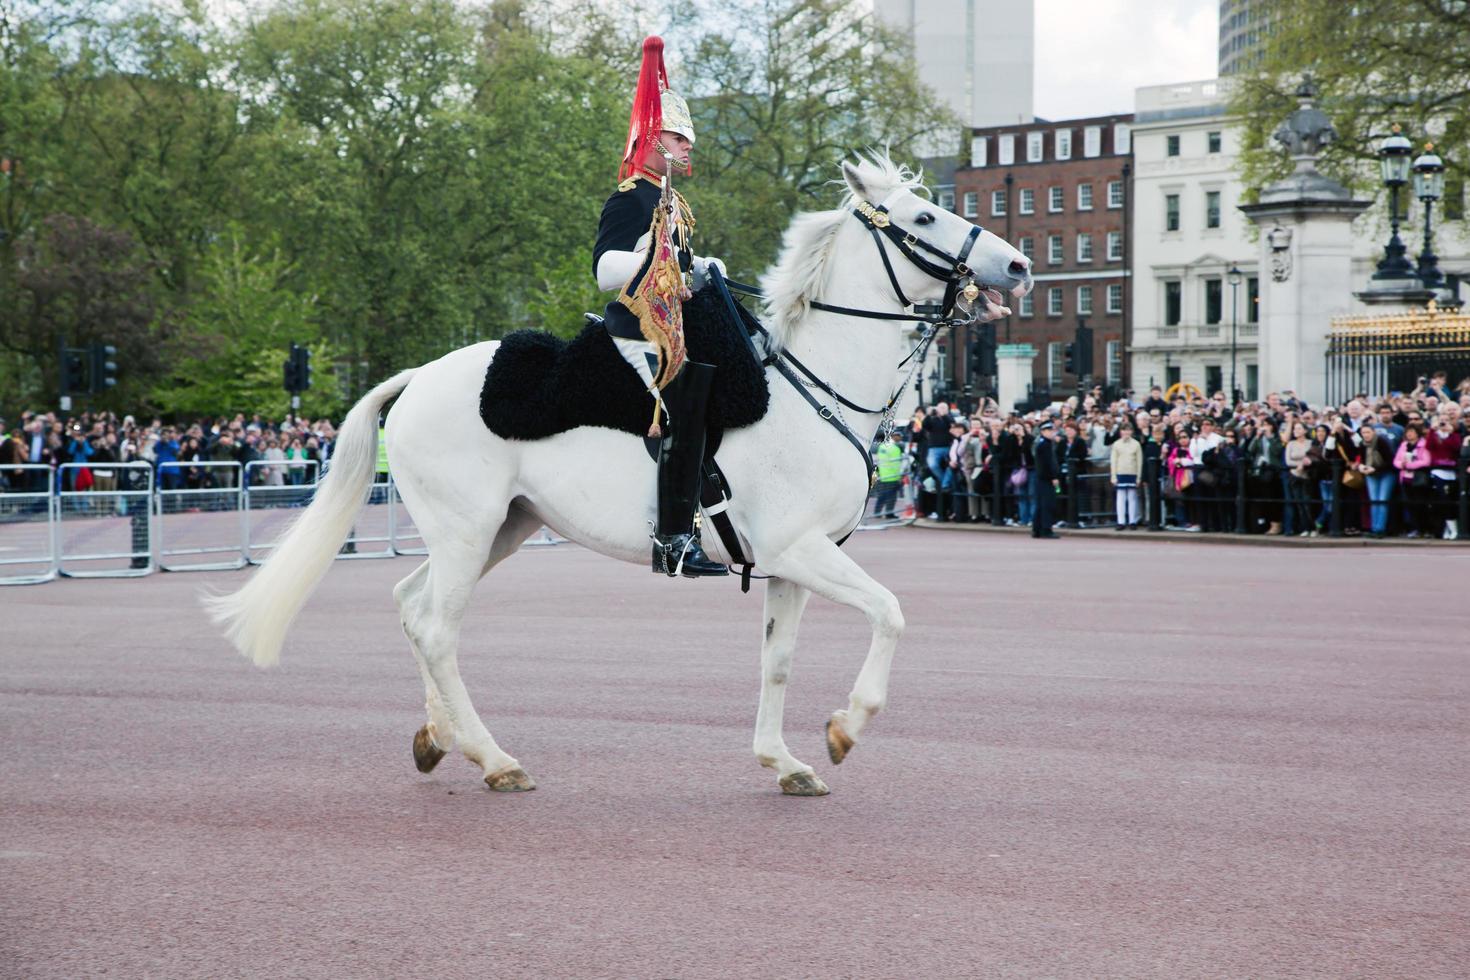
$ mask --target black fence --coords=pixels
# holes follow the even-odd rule
[[[1431,479],[1423,486],[1401,483],[1395,470],[1376,481],[1354,479],[1342,458],[1328,459],[1322,478],[1298,478],[1282,470],[1252,471],[1244,458],[1227,467],[1193,468],[1188,486],[1180,487],[1160,458],[1146,458],[1137,491],[1136,513],[1129,522],[1152,531],[1174,529],[1245,535],[1320,535],[1331,537],[1363,535],[1439,537],[1447,520],[1456,522],[1459,541],[1470,541],[1470,447],[1468,443],[1456,466],[1454,480]],[[928,474],[921,462],[915,478],[933,477],[936,491],[919,490],[916,503],[919,515],[936,514],[941,520],[1025,526],[1031,522],[1035,475],[1025,468],[989,467],[972,477],[952,472],[950,489],[943,489],[943,475]],[[1077,528],[1118,526],[1117,497],[1107,463],[1064,461],[1055,516],[1059,526]]]

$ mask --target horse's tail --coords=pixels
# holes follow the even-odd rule
[[[329,469],[320,482],[311,504],[294,520],[277,543],[274,552],[241,589],[231,594],[203,596],[202,601],[211,619],[219,626],[233,645],[260,668],[277,664],[287,629],[327,571],[369,495],[377,459],[378,418],[384,405],[406,388],[418,369],[405,370],[374,388],[351,409],[338,434]]]

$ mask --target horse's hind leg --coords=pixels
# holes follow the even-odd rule
[[[813,796],[826,794],[828,790],[812,769],[795,758],[788,749],[782,733],[784,700],[793,657],[799,623],[810,594],[808,589],[781,578],[771,578],[767,583],[764,613],[764,635],[761,660],[762,686],[753,747],[757,759],[763,766],[775,770],[782,790],[789,795]]]
[[[422,772],[430,771],[457,740],[466,757],[481,767],[489,788],[504,791],[533,790],[534,784],[515,759],[499,748],[474,709],[457,668],[457,649],[460,624],[477,580],[516,549],[540,524],[521,510],[511,509],[498,531],[488,557],[482,557],[456,538],[431,546],[431,557],[395,589],[404,628],[425,681],[428,722],[414,737],[414,760]]]

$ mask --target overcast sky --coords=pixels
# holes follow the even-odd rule
[[[1132,111],[1136,87],[1215,78],[1218,61],[1218,0],[1035,0],[1035,114],[1051,120]]]

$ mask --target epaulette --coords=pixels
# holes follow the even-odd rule
[[[635,176],[630,176],[617,185],[618,192],[626,192],[631,190],[636,186],[638,178]]]

